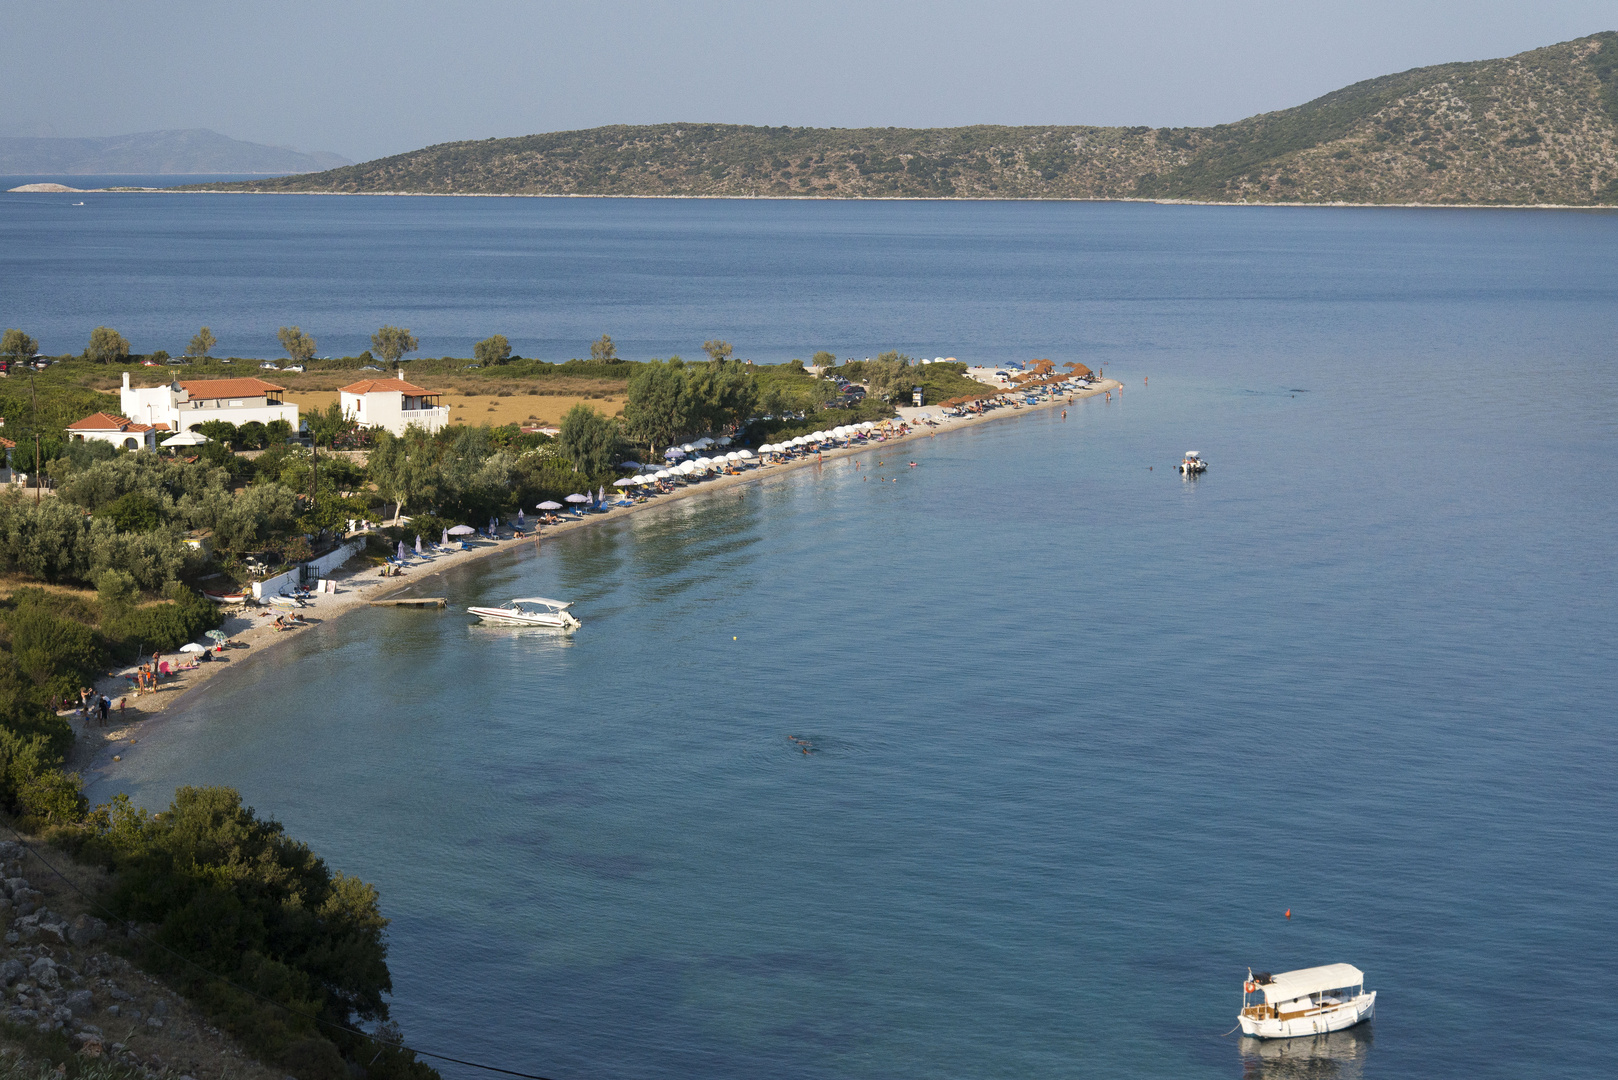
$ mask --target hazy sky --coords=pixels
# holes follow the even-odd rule
[[[669,0],[660,4],[617,0],[340,0],[221,3],[217,0],[3,0],[6,74],[0,81],[0,134],[105,135],[166,128],[208,127],[233,137],[366,159],[438,142],[627,123],[706,121],[809,126],[945,126],[971,123],[1204,125],[1293,105],[1353,81],[1426,64],[1499,56],[1618,27],[1618,7],[1609,0],[1401,0],[1322,4],[1296,0],[999,0],[991,3],[956,0]]]

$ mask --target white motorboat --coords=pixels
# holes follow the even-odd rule
[[[571,602],[563,602],[535,597],[531,598],[518,598],[501,607],[469,607],[468,611],[484,622],[500,625],[527,626],[575,629],[581,626],[580,621],[565,609],[572,606]]]
[[[1200,451],[1187,451],[1182,462],[1178,466],[1179,471],[1186,475],[1197,475],[1207,470],[1207,463],[1201,459]]]
[[[1274,1039],[1317,1035],[1346,1029],[1374,1016],[1376,993],[1364,991],[1364,974],[1353,965],[1339,963],[1275,974],[1249,972],[1244,988],[1239,1024],[1245,1036]]]

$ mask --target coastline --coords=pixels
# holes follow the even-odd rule
[[[1102,379],[1093,388],[1037,404],[999,410],[982,416],[947,418],[933,428],[918,430],[877,443],[863,443],[732,476],[721,476],[694,487],[679,488],[649,501],[551,525],[522,540],[481,541],[470,550],[435,556],[412,565],[403,578],[383,578],[368,566],[358,570],[338,569],[329,576],[339,590],[334,594],[316,594],[303,614],[312,626],[321,625],[375,601],[425,595],[420,589],[443,572],[562,535],[702,494],[760,483],[810,466],[1000,420],[1046,411],[1124,388],[1116,379]],[[156,690],[136,698],[127,692],[124,673],[134,669],[129,665],[96,681],[96,692],[125,703],[125,710],[115,708],[105,728],[70,713],[63,714],[75,730],[74,748],[64,768],[83,777],[86,786],[110,780],[118,764],[148,738],[162,732],[167,714],[199,688],[230,682],[230,675],[304,630],[278,631],[273,628],[273,609],[243,608],[231,610],[222,628],[231,635],[232,646],[224,657],[182,672]],[[902,409],[901,413],[928,413],[932,407]]]

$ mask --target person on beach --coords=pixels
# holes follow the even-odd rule
[[[102,727],[107,727],[111,706],[111,702],[109,698],[104,695],[99,700],[100,722]]]

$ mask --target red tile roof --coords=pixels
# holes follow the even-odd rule
[[[212,400],[230,398],[258,397],[274,392],[283,392],[285,388],[254,377],[242,377],[181,382],[181,386],[192,399]]]
[[[373,392],[397,392],[409,396],[427,396],[441,394],[443,391],[430,391],[396,378],[392,379],[376,379],[366,380],[339,388],[340,392],[361,395]]]
[[[0,437],[0,448],[9,449],[14,449],[16,445],[13,441]]]
[[[155,429],[151,426],[137,423],[118,415],[99,412],[68,425],[66,430],[89,431],[111,431],[144,433]]]

